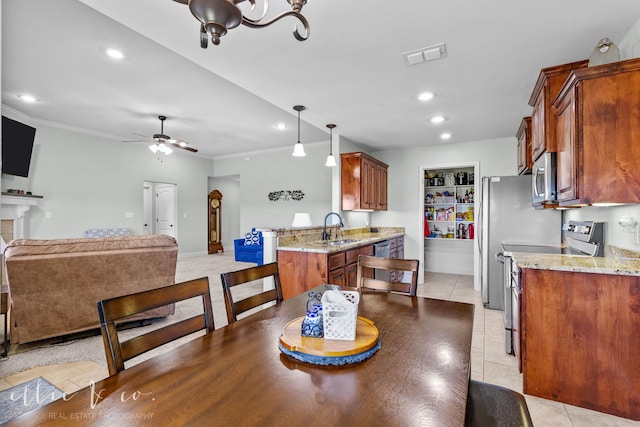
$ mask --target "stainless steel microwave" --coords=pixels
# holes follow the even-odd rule
[[[535,162],[532,171],[532,201],[534,205],[539,205],[548,202],[557,202],[556,175],[556,153],[543,153]]]

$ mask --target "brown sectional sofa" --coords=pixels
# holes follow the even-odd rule
[[[96,304],[99,300],[174,284],[178,247],[175,238],[162,235],[133,235],[119,237],[46,240],[23,239],[11,241],[5,251],[5,269],[9,287],[10,309],[10,335],[12,343],[24,343],[92,329],[100,327]],[[131,321],[173,314],[175,307],[171,305],[133,317]]]

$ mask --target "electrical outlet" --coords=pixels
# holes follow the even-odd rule
[[[45,218],[50,219],[52,218],[52,212],[48,211],[45,214]]]

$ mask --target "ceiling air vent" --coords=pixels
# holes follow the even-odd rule
[[[426,62],[444,58],[446,57],[446,48],[445,43],[439,43],[439,44],[403,53],[403,56],[408,65],[414,65]]]

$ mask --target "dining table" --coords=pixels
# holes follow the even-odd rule
[[[381,292],[361,291],[357,315],[372,321],[378,331],[379,349],[364,360],[342,365],[321,365],[298,360],[280,350],[279,341],[284,329],[292,320],[305,315],[308,296],[304,293],[187,342],[10,421],[7,425],[63,425],[128,426],[150,425],[235,426],[464,426],[469,375],[474,306],[467,303]]]

